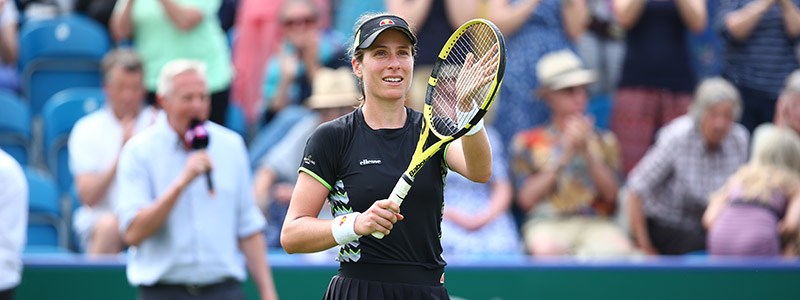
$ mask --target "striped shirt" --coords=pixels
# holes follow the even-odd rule
[[[708,203],[708,196],[722,185],[747,159],[748,143],[748,133],[742,125],[735,123],[717,151],[708,150],[704,139],[691,117],[686,115],[677,118],[661,129],[655,144],[632,171],[628,179],[628,189],[641,197],[646,216],[677,228],[691,228],[700,225],[701,217]]]
[[[725,25],[725,16],[749,4],[752,0],[720,0],[716,26],[724,43],[722,74],[737,86],[749,88],[769,93],[777,98],[786,77],[794,70],[800,67],[795,51],[797,37],[792,38],[787,35],[784,28],[784,22],[781,9],[777,3],[765,12],[747,39],[743,41],[736,41]],[[800,0],[791,0],[796,6],[800,4]]]

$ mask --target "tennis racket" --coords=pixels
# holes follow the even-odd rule
[[[429,79],[423,112],[424,120],[422,131],[410,164],[391,192],[389,199],[399,204],[403,202],[418,172],[431,157],[450,143],[464,135],[481,121],[495,99],[503,77],[505,64],[505,50],[504,39],[498,28],[490,21],[483,19],[473,19],[460,26],[450,37],[440,52]],[[425,148],[430,132],[439,140]],[[371,235],[379,239],[383,238],[384,234],[376,231]]]

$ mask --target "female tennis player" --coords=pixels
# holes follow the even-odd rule
[[[423,114],[405,106],[413,73],[416,38],[405,20],[395,15],[363,15],[359,20],[353,44],[349,50],[353,72],[358,79],[364,100],[354,112],[320,126],[308,141],[300,168],[299,175],[281,234],[281,243],[287,253],[304,253],[321,251],[336,246],[340,247],[337,259],[340,263],[339,273],[331,279],[324,299],[449,299],[444,283],[444,262],[439,238],[442,217],[444,180],[448,168],[474,181],[487,182],[491,174],[491,150],[482,124],[471,129],[469,133],[432,157],[416,175],[414,184],[404,199],[402,213],[398,203],[386,199],[409,164],[423,128]],[[326,199],[330,204],[334,220],[322,220],[317,218]],[[382,240],[369,234],[377,231],[386,235]]]

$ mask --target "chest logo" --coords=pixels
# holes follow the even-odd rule
[[[361,166],[370,165],[379,165],[383,162],[379,159],[364,159],[359,162],[359,163]]]

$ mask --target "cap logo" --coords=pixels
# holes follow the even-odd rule
[[[394,25],[395,24],[393,20],[389,19],[384,19],[379,22],[379,26],[392,25]]]

